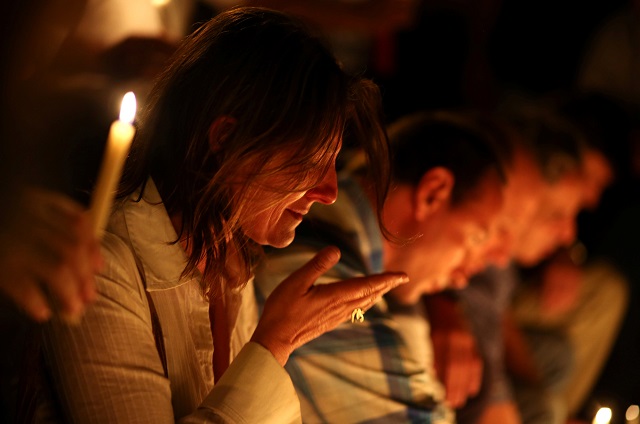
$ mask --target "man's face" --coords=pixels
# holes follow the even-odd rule
[[[514,258],[521,264],[525,266],[533,266],[562,246],[568,246],[574,241],[576,234],[576,217],[581,207],[584,195],[581,174],[577,172],[571,172],[562,177],[559,181],[552,184],[546,184],[540,199],[539,206],[530,223],[514,243]]]
[[[504,191],[504,204],[499,216],[495,231],[487,247],[485,255],[474,271],[479,272],[487,265],[491,264],[500,267],[506,267],[514,254],[516,241],[520,239],[524,233],[532,224],[539,207],[546,184],[534,160],[530,154],[518,148],[514,153],[513,165],[507,170],[507,177],[508,181]]]
[[[590,209],[596,208],[599,202],[605,188],[612,182],[614,175],[611,165],[603,154],[593,149],[586,149],[583,155],[583,185],[584,197],[583,204],[585,208]]]
[[[496,223],[503,202],[502,183],[496,172],[488,172],[475,188],[460,204],[452,205],[449,199],[426,219],[415,226],[414,234],[420,234],[419,238],[397,249],[399,258],[394,267],[407,272],[411,282],[394,290],[392,294],[401,303],[409,304],[417,302],[422,295],[442,290],[449,286],[460,287],[466,285],[473,264],[484,249],[492,228]]]

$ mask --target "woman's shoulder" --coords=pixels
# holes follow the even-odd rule
[[[141,299],[146,297],[144,283],[139,262],[131,245],[125,240],[114,233],[106,232],[103,237],[101,245],[101,249],[103,260],[103,266],[102,270],[97,277],[98,290],[110,292],[116,289],[134,293]]]

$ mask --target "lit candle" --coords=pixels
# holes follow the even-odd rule
[[[135,95],[131,92],[127,92],[122,101],[119,119],[113,122],[111,126],[98,178],[92,196],[90,208],[90,217],[92,228],[96,237],[101,238],[110,211],[125,160],[135,133],[135,129],[132,123],[134,119],[136,110],[136,102]]]
[[[600,408],[596,414],[592,423],[595,424],[609,424],[611,420],[612,416],[612,412],[610,408],[602,407],[604,408]]]

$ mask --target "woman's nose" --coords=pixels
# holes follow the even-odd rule
[[[325,204],[331,204],[335,202],[337,198],[338,189],[337,182],[337,175],[334,165],[327,172],[317,186],[316,186],[307,192],[306,196],[311,200]]]

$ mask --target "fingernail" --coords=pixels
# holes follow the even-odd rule
[[[328,253],[327,253],[330,257],[332,259],[339,260],[339,259],[341,255],[341,251],[337,247],[333,246],[330,246],[326,248]]]

